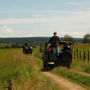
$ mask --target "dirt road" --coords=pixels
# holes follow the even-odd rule
[[[69,71],[75,72],[84,76],[86,76],[90,77],[90,74],[88,73],[83,72],[72,69]]]
[[[49,72],[42,72],[42,74],[48,77],[53,80],[61,87],[65,90],[89,90],[85,88],[84,88],[79,85],[75,83],[70,82],[72,81],[67,80],[64,78],[56,75]]]

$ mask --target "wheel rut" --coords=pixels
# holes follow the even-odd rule
[[[42,74],[48,77],[54,81],[61,87],[65,90],[89,90],[85,88],[84,88],[79,85],[68,80],[62,77],[49,72],[42,72]]]

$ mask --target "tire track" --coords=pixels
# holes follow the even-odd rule
[[[48,77],[53,80],[61,87],[65,90],[89,90],[85,88],[84,88],[77,84],[65,79],[66,78],[64,78],[60,76],[58,76],[49,72],[42,72],[42,74]]]

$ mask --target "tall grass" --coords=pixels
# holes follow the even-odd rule
[[[82,85],[87,86],[85,87],[90,87],[90,77],[84,76],[74,72],[68,71],[67,69],[61,68],[57,67],[59,68],[55,68],[52,72],[62,76],[71,80]],[[90,62],[85,62],[82,60],[75,60],[71,65],[71,70],[72,68],[77,70],[79,71],[82,71],[88,73],[90,73]],[[77,48],[82,51],[85,50],[90,50],[90,45],[84,45],[86,46],[82,45],[75,45],[74,47],[73,45],[73,50]],[[35,48],[35,56],[40,59],[42,56],[42,55],[39,51],[39,46],[36,50]]]
[[[6,80],[7,81],[8,79],[12,79],[16,90],[47,90],[45,89],[50,90],[59,90],[59,88],[55,83],[44,76],[40,73],[41,71],[39,70],[43,67],[41,66],[42,64],[41,60],[37,60],[39,59],[32,57],[34,56],[26,55],[23,54],[21,49],[1,49],[0,52],[0,90],[4,90],[1,88],[7,86]]]
[[[83,61],[82,57],[81,60],[76,58],[71,66],[71,68],[77,69],[78,70],[83,71],[87,73],[90,73],[90,59],[88,62],[87,58],[87,56],[85,61],[84,59]],[[81,56],[82,55],[83,58],[83,52],[85,51],[86,52],[86,56],[89,55],[87,54],[89,50],[90,52],[90,44],[78,44],[73,46],[73,51],[77,49],[79,49],[77,50],[82,52]]]
[[[88,73],[90,73],[90,59],[89,61],[85,60],[85,62],[82,58],[81,60],[76,58],[75,61],[73,58],[73,61],[71,65],[71,68],[81,71]],[[90,44],[77,44],[75,45],[74,45],[72,49],[73,51],[77,49],[81,51],[81,52],[86,51],[87,54],[88,49],[90,52]],[[43,53],[40,53],[39,50],[40,47],[38,47],[33,51],[35,51],[34,56],[42,60],[42,57]],[[71,54],[73,55],[73,53]],[[73,56],[73,57],[74,57],[75,56]]]

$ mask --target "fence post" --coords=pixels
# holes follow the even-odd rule
[[[80,61],[81,59],[81,50],[79,53]]]
[[[42,53],[42,46],[40,46],[40,53]]]
[[[8,90],[13,90],[12,84],[12,80],[7,80],[8,88]]]
[[[74,62],[75,60],[75,49],[74,51]]]
[[[78,60],[78,49],[76,49],[76,54]]]
[[[86,54],[84,50],[83,55],[83,60],[87,59],[86,58]]]
[[[88,57],[87,55],[88,62],[90,58],[89,55],[89,50],[88,52]]]

